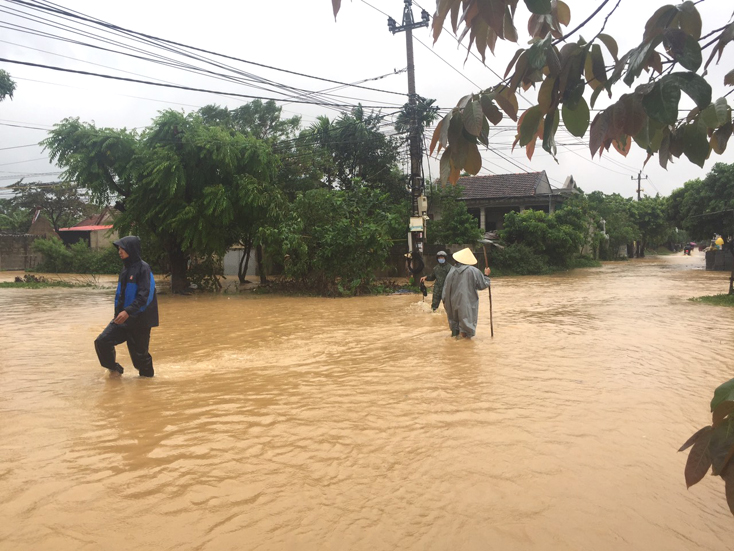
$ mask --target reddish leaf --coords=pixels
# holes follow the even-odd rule
[[[457,182],[461,175],[461,171],[459,168],[453,167],[449,175],[448,180],[452,185],[456,185]]]
[[[516,52],[507,67],[504,77],[505,79],[509,75],[520,56],[525,50],[524,49],[520,49],[516,51]]]
[[[450,146],[445,149],[445,150],[441,158],[440,163],[440,176],[441,182],[445,184],[449,177],[451,170],[452,170]]]
[[[589,139],[590,141],[590,149],[592,157],[600,150],[608,131],[610,123],[608,111],[605,110],[604,112],[598,113],[592,122],[591,126]]]
[[[665,5],[658,9],[648,21],[646,24],[643,38],[646,42],[660,30],[668,27],[678,13],[674,5]]]
[[[626,116],[622,131],[629,136],[635,136],[641,131],[647,120],[647,116],[642,105],[642,98],[640,94],[628,94],[619,99],[624,103]]]
[[[453,32],[456,34],[458,29],[458,17],[460,12],[461,2],[457,0],[452,3],[451,8],[451,20]]]
[[[532,160],[532,159],[535,149],[537,137],[536,135],[525,147],[526,153],[528,160]]]
[[[698,439],[694,444],[689,454],[685,469],[685,477],[687,489],[699,482],[706,474],[711,466],[711,457],[708,446],[710,441],[710,431]]]
[[[494,103],[489,96],[483,94],[480,99],[481,103],[482,110],[486,118],[494,125],[496,125],[500,123],[503,117],[501,112],[497,106]]]
[[[700,429],[695,433],[680,447],[678,451],[680,452],[684,451],[694,444],[702,435],[712,430],[712,426],[707,426]]]
[[[631,148],[632,141],[630,137],[623,134],[619,139],[613,139],[612,144],[617,151],[623,156],[627,156]]]
[[[562,25],[567,26],[569,25],[571,19],[571,15],[570,8],[562,0],[558,0],[556,4],[557,16],[558,20]]]
[[[610,53],[615,61],[616,63],[618,60],[618,47],[617,43],[614,38],[609,35],[601,33],[603,34],[599,34],[597,38],[605,45],[607,49]]]
[[[513,18],[508,7],[505,12],[503,24],[503,28],[504,34],[505,39],[511,42],[518,42],[518,34],[517,30],[514,25]]]
[[[514,121],[517,121],[518,104],[516,95],[510,89],[505,87],[500,94],[495,95],[495,100],[503,111]]]
[[[552,77],[547,77],[541,85],[538,94],[538,100],[542,113],[546,114],[557,105],[556,90],[556,79]]]
[[[480,15],[489,26],[491,28],[495,31],[500,38],[504,38],[504,18],[505,6],[503,2],[495,1],[483,1],[476,3]]]
[[[696,40],[700,39],[701,35],[702,23],[700,15],[692,1],[687,1],[675,7],[680,11],[679,18],[679,23],[682,30],[683,30],[694,39]]]
[[[332,0],[333,10],[334,15],[335,19],[340,9],[341,4],[341,0]]]
[[[441,132],[441,128],[444,120],[439,122],[434,131],[430,145],[429,152],[429,156],[433,154],[434,149],[437,144],[439,144],[439,152],[440,150],[440,144],[439,139]]]
[[[734,70],[731,71],[725,75],[724,82],[725,85],[734,86]]]
[[[482,165],[482,159],[480,153],[476,144],[469,143],[468,147],[466,160],[464,168],[468,173],[472,175],[476,175],[481,169]]]

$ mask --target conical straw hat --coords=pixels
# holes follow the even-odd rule
[[[470,248],[465,248],[453,254],[453,259],[462,264],[471,265],[477,265],[477,260]]]

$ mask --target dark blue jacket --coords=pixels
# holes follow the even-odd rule
[[[140,239],[136,236],[128,236],[112,243],[117,247],[123,249],[130,256],[123,260],[124,267],[120,274],[115,299],[115,317],[124,309],[130,316],[126,324],[130,326],[155,327],[159,325],[157,296],[154,278],[149,265],[141,259],[141,250]]]

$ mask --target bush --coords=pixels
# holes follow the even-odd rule
[[[50,239],[38,239],[33,242],[33,250],[43,255],[43,261],[36,266],[37,272],[59,273],[110,274],[115,274],[119,272],[122,266],[117,250],[113,245],[98,251],[93,250],[83,242],[79,242],[67,247],[57,238]]]
[[[371,190],[334,191],[319,189],[300,194],[292,204],[290,214],[279,227],[268,232],[266,241],[282,254],[286,276],[299,283],[304,290],[330,296],[345,296],[369,293],[377,271],[384,267],[391,244],[390,233],[396,214],[385,208],[388,196]]]
[[[524,244],[511,244],[502,249],[492,249],[492,255],[490,259],[490,264],[494,275],[537,275],[546,274],[551,272],[547,259],[541,255],[537,254],[532,248]]]

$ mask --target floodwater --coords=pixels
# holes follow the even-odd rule
[[[120,357],[126,375],[113,378],[96,363],[92,341],[111,318],[112,289],[0,290],[0,550],[490,550],[731,550],[734,521],[725,503],[723,481],[709,476],[688,491],[682,475],[687,454],[675,451],[697,429],[710,422],[708,404],[715,387],[734,376],[734,310],[690,303],[688,297],[726,292],[729,274],[704,272],[701,253],[616,263],[551,277],[504,278],[493,280],[494,338],[490,337],[487,291],[481,293],[479,335],[472,341],[451,340],[443,314],[431,314],[419,295],[336,299],[230,296],[160,297],[162,327],[153,331],[152,348],[157,374],[152,380],[136,378],[123,345]]]

